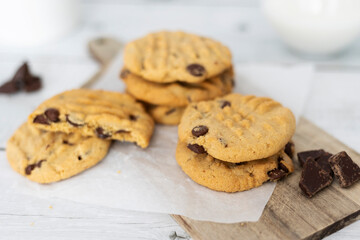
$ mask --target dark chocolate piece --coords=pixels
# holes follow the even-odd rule
[[[35,91],[41,88],[41,80],[39,77],[33,76],[30,73],[27,63],[24,63],[16,72],[11,80],[5,83],[1,86],[0,87],[0,93],[8,93],[8,94],[17,92],[23,89],[27,92],[30,92]]]
[[[111,135],[104,132],[103,128],[99,127],[97,128],[96,128],[95,132],[98,138],[105,139],[110,137]]]
[[[342,151],[330,157],[328,161],[335,175],[339,182],[341,187],[348,187],[352,185],[356,182],[360,180],[360,168],[348,155],[345,151]]]
[[[39,115],[34,118],[33,123],[37,123],[42,124],[49,125],[49,122],[45,115],[41,114],[43,115]]]
[[[284,170],[280,169],[274,169],[272,170],[267,173],[271,181],[279,180],[280,179],[286,176],[286,172]]]
[[[285,145],[285,147],[284,152],[291,158],[293,158],[295,150],[295,146],[293,142],[291,141],[289,142]]]
[[[114,133],[130,133],[130,131],[124,130],[119,130]]]
[[[24,88],[26,92],[31,92],[36,91],[42,87],[41,80],[39,77],[29,76],[28,76],[25,81]]]
[[[52,122],[58,122],[60,121],[59,116],[60,114],[58,110],[54,108],[50,108],[48,109],[44,112],[44,113],[47,118]]]
[[[191,64],[187,66],[186,69],[190,74],[197,77],[202,76],[205,74],[205,69],[202,65],[198,64]]]
[[[138,117],[134,115],[130,114],[129,117],[131,121],[136,121]]]
[[[18,90],[19,92],[19,89],[17,85],[14,81],[9,81],[7,82],[6,82],[2,85],[0,87],[0,93],[8,93],[8,94],[17,92]]]
[[[331,153],[325,152],[324,153],[324,154],[314,160],[320,165],[321,168],[327,172],[328,172],[333,178],[334,174],[332,170],[328,161],[328,160],[332,155]]]
[[[26,175],[30,175],[33,170],[37,167],[40,168],[42,163],[43,162],[47,160],[40,160],[39,162],[29,165],[25,168],[25,173]]]
[[[197,126],[192,129],[192,135],[196,137],[202,136],[206,134],[208,131],[209,130],[207,126],[201,125]]]
[[[325,188],[331,184],[334,178],[323,169],[321,167],[312,157],[308,157],[303,167],[301,178],[299,184],[299,186],[305,195],[310,198],[314,196],[316,193]]]
[[[300,166],[303,166],[305,163],[308,157],[312,157],[314,159],[318,158],[326,152],[322,149],[318,149],[320,150],[315,150],[299,152],[297,155],[298,156],[298,160],[300,164]]]
[[[227,106],[229,106],[230,108],[231,104],[229,101],[223,101],[221,105],[221,107],[222,109],[226,107]]]
[[[189,144],[187,145],[188,149],[189,149],[194,152],[199,154],[206,153],[206,152],[203,146],[201,146],[197,144]]]

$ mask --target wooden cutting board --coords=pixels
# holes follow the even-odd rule
[[[171,215],[191,236],[194,239],[208,240],[235,239],[320,239],[338,230],[360,218],[360,183],[358,183],[348,189],[341,188],[336,179],[331,186],[319,193],[310,200],[302,194],[298,185],[301,173],[301,169],[296,159],[295,162],[295,172],[288,177],[278,183],[258,222],[246,222],[231,224],[225,224],[192,220],[186,217],[177,215]],[[336,139],[314,125],[306,119],[301,119],[298,125],[294,138],[293,138],[297,152],[322,148],[331,153],[336,153],[345,150],[352,158],[356,163],[360,165],[360,155]],[[102,65],[98,73],[83,86],[88,88],[106,69],[113,58],[119,51],[121,47],[120,43],[113,39],[107,38],[102,38],[90,41],[89,46],[90,51],[93,55]]]
[[[185,217],[177,215],[171,215],[194,239],[202,239],[206,240],[219,239],[308,239],[320,239],[338,230],[360,218],[360,182],[347,189],[341,188],[336,179],[331,186],[320,192],[311,199],[309,199],[302,194],[298,185],[301,173],[301,169],[296,159],[295,162],[295,172],[288,177],[278,183],[259,221],[257,222],[247,222],[231,224],[226,224],[198,221]],[[300,151],[323,148],[327,151],[334,153],[344,150],[349,154],[356,163],[360,165],[360,155],[356,152],[337,140],[305,119],[301,119],[297,127],[296,133],[293,139],[295,143],[296,151]]]

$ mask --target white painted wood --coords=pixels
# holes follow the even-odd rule
[[[304,60],[287,51],[262,16],[258,8],[258,1],[250,1],[246,0],[210,1],[199,0],[195,1],[151,1],[139,0],[135,1],[125,0],[120,1],[112,0],[83,0],[83,24],[74,34],[45,46],[29,49],[12,49],[0,47],[0,64],[9,60],[20,61],[26,58],[59,65],[59,75],[61,71],[61,63],[84,64],[93,64],[87,49],[87,43],[90,38],[101,36],[114,36],[125,42],[154,30],[163,29],[182,29],[214,37],[230,46],[236,62],[303,62]],[[0,193],[0,239],[158,239],[176,239],[168,236],[174,231],[183,236],[184,232],[168,215],[129,212],[108,208],[102,208],[61,201],[59,202],[35,199],[24,196]],[[315,76],[313,88],[304,116],[356,150],[360,152],[360,96],[358,92],[360,88],[360,40],[347,53],[333,60],[317,62],[351,66],[356,66],[345,73],[334,72],[320,73]],[[327,239],[339,239],[354,240],[360,238],[360,222],[357,222],[332,235]],[[0,161],[5,161],[4,153],[0,151]]]

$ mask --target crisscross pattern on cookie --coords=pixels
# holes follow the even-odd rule
[[[125,48],[124,55],[124,63],[125,67],[135,74],[140,76],[150,81],[166,83],[167,82],[181,81],[188,82],[199,82],[219,74],[231,66],[231,54],[228,48],[224,46],[220,43],[211,39],[195,35],[182,32],[173,32],[163,31],[149,34],[144,37],[129,43]]]

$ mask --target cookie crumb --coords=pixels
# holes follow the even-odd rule
[[[51,205],[50,204],[49,209],[53,209],[53,206]]]
[[[117,173],[120,174],[121,172],[121,170],[118,170]]]
[[[34,224],[36,223],[32,222],[31,221],[30,226],[34,226]]]

